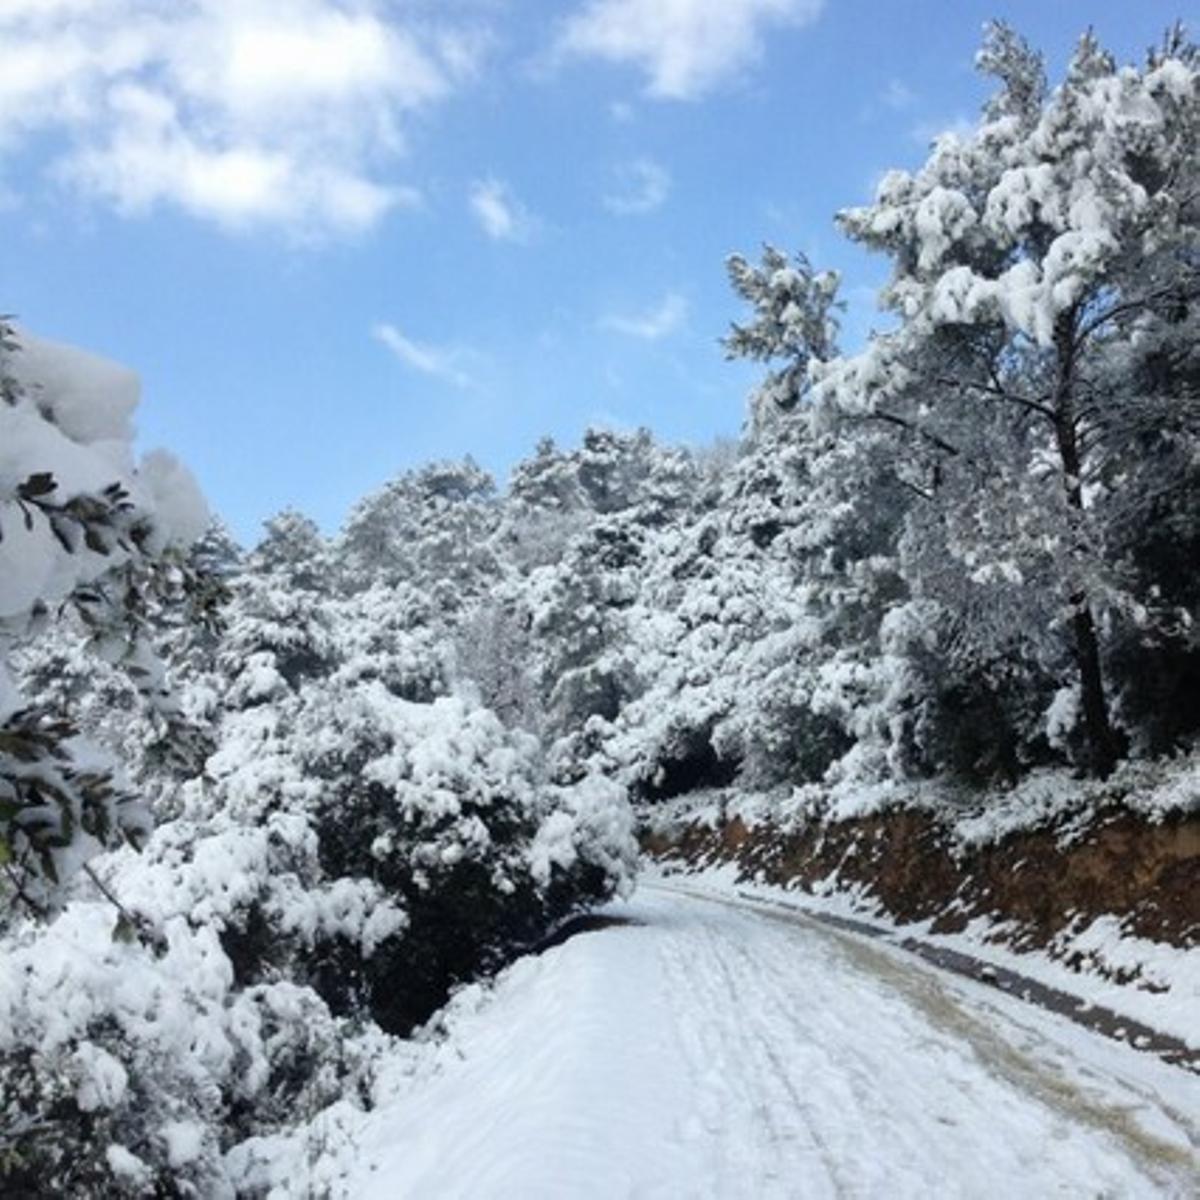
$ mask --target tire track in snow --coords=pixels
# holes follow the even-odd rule
[[[437,1047],[439,1071],[366,1114],[347,1196],[355,1200],[833,1200],[840,1198],[1011,1200],[1012,1196],[1181,1197],[1200,1194],[1194,1149],[1195,1124],[1177,1113],[1200,1108],[1200,1084],[1192,1077],[1067,1025],[1065,1041],[1054,1018],[1025,1008],[1029,1026],[1011,1018],[1019,1003],[972,985],[944,978],[897,950],[751,905],[649,886],[633,903],[606,910],[637,922],[586,934],[508,968],[448,1025],[448,1039]],[[1176,1101],[1174,1118],[1154,1092],[1161,1085]],[[1078,1050],[1086,1070],[1066,1061]]]
[[[707,1135],[714,1196],[760,1195],[764,1198],[795,1195],[796,1180],[803,1178],[807,1197],[836,1196],[848,1193],[834,1156],[816,1128],[803,1119],[804,1099],[777,1048],[775,1030],[764,1029],[745,1008],[744,995],[767,996],[774,985],[753,959],[736,975],[730,968],[728,941],[712,928],[701,924],[695,931],[703,941],[703,953],[684,939],[664,940],[659,952],[670,994],[677,998],[675,1016],[688,1057],[688,1069],[701,1095],[701,1121]],[[752,1144],[740,1142],[746,1128],[756,1133]],[[730,1013],[739,1015],[731,1025]]]
[[[1200,1052],[1177,1037],[1152,1028],[1131,1017],[1100,1005],[1092,1004],[1069,992],[946,946],[899,934],[887,928],[860,920],[784,902],[761,899],[739,891],[738,897],[754,908],[800,914],[815,922],[894,945],[945,971],[987,984],[1013,997],[1060,1015],[1092,1031],[1145,1052],[1153,1053],[1164,1061],[1200,1076]]]
[[[964,1041],[989,1073],[1039,1101],[1070,1124],[1087,1126],[1117,1141],[1134,1161],[1166,1186],[1180,1185],[1179,1195],[1200,1195],[1200,1127],[1187,1116],[1133,1085],[1124,1085],[1134,1092],[1134,1103],[1114,1104],[1101,1094],[1099,1076],[1087,1071],[1098,1084],[1090,1093],[1049,1064],[1058,1056],[1042,1035],[1015,1021],[981,996],[978,1000],[978,1014],[965,1008],[963,996],[954,994],[932,970],[901,958],[898,952],[817,920],[803,912],[744,899],[731,899],[668,885],[653,884],[649,888],[748,913],[790,929],[812,935],[831,948],[857,973],[891,988],[925,1016],[935,1029]],[[1138,1110],[1153,1105],[1168,1118],[1189,1145],[1184,1146],[1149,1133],[1137,1120]],[[996,1031],[1007,1027],[1022,1033],[1029,1051],[1019,1048]],[[739,951],[745,962],[745,947]]]

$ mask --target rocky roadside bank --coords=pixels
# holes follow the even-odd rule
[[[846,819],[773,820],[735,803],[703,805],[694,813],[648,814],[642,836],[645,853],[671,872],[697,873],[718,869],[728,884],[814,897],[825,910],[882,921],[903,938],[941,946],[940,954],[964,951],[1004,968],[1038,974],[1044,982],[1167,1030],[1194,1051],[1200,1049],[1200,816],[1195,812],[1152,817],[1117,806],[1008,832],[989,841],[966,842],[951,818],[906,806]]]
[[[812,892],[852,889],[867,893],[896,922],[932,920],[932,932],[959,932],[975,917],[985,916],[1006,922],[1013,949],[1051,945],[1064,930],[1100,916],[1115,916],[1128,934],[1186,949],[1200,949],[1200,814],[1152,820],[1120,809],[1099,813],[1084,829],[1047,827],[1014,832],[991,844],[964,847],[955,839],[952,828],[928,812],[900,809],[837,822],[812,821],[783,831],[766,822],[748,825],[742,817],[646,828],[642,846],[653,858],[700,867],[735,863],[741,878]]]

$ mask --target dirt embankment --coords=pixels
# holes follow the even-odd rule
[[[863,887],[898,921],[931,919],[936,932],[957,932],[974,916],[989,915],[1015,923],[1014,949],[1048,945],[1063,929],[1108,913],[1118,918],[1128,933],[1189,948],[1200,946],[1200,815],[1153,823],[1125,811],[1104,812],[1068,842],[1054,827],[1014,833],[993,844],[966,849],[956,846],[950,832],[928,813],[902,809],[834,824],[813,823],[787,834],[766,826],[747,827],[738,817],[713,827],[687,826],[672,834],[646,834],[645,849],[656,857],[682,859],[695,866],[736,862],[744,878],[812,890],[817,886]]]

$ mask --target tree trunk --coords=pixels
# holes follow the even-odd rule
[[[1095,619],[1083,591],[1072,594],[1069,599],[1073,614],[1071,620],[1076,664],[1079,671],[1085,735],[1087,739],[1091,772],[1102,779],[1113,773],[1118,757],[1117,740],[1111,724],[1103,680],[1103,672]],[[1071,309],[1058,318],[1055,331],[1058,370],[1054,401],[1054,428],[1062,466],[1064,487],[1069,507],[1082,516],[1084,510],[1082,480],[1082,460],[1077,431],[1074,398],[1077,312]]]
[[[1107,700],[1104,690],[1101,660],[1093,615],[1081,596],[1073,597],[1079,605],[1072,621],[1075,657],[1079,669],[1086,738],[1088,742],[1091,772],[1099,778],[1106,778],[1112,773],[1118,758],[1116,738],[1109,719]]]

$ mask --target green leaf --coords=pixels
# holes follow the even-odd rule
[[[30,475],[18,488],[18,495],[26,499],[32,499],[47,495],[56,490],[57,484],[50,472],[40,472]]]
[[[52,515],[50,519],[51,531],[62,547],[69,553],[74,553],[76,548],[71,536],[70,526],[67,521],[57,515]]]

